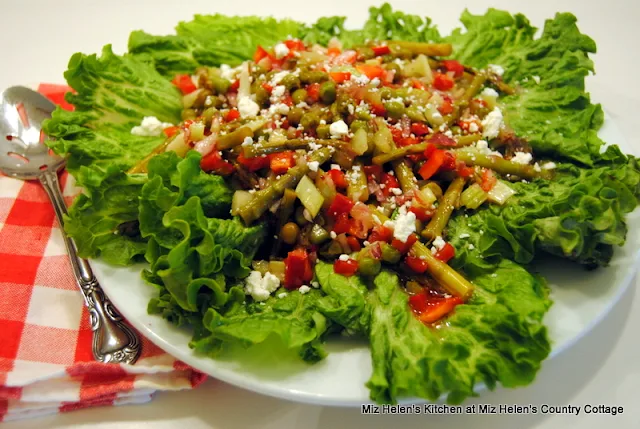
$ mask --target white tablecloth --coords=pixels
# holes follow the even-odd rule
[[[544,365],[535,383],[527,388],[486,393],[469,403],[579,405],[612,405],[625,407],[620,415],[516,415],[362,416],[359,410],[300,405],[258,395],[212,380],[192,392],[160,394],[148,405],[90,409],[47,418],[4,424],[5,428],[119,427],[126,428],[276,428],[384,428],[398,425],[405,428],[523,428],[640,428],[640,344],[636,327],[640,325],[640,297],[633,287],[600,325],[568,351]],[[139,29],[158,34],[168,33],[179,20],[187,20],[195,13],[211,13],[272,15],[310,21],[322,14],[348,15],[354,25],[365,19],[369,3],[364,1],[326,0],[322,2],[254,1],[193,0],[168,2],[159,0],[61,1],[4,0],[2,10],[0,87],[41,82],[62,82],[68,59],[75,51],[98,52],[104,43],[112,43],[116,52],[123,52],[130,31]],[[594,38],[598,45],[598,54],[594,56],[597,74],[587,80],[595,101],[602,102],[629,142],[640,152],[637,128],[640,116],[640,87],[637,76],[640,65],[637,43],[640,39],[640,1],[611,0],[604,2],[577,0],[477,0],[466,2],[450,1],[394,1],[392,5],[405,11],[431,15],[444,33],[451,29],[466,5],[476,14],[493,7],[524,13],[538,26],[558,11],[570,11],[578,17],[580,29]]]

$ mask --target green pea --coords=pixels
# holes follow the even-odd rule
[[[324,139],[328,139],[330,136],[330,126],[327,124],[321,124],[317,126],[316,131],[318,138]]]
[[[405,107],[403,103],[398,101],[387,101],[383,103],[389,117],[397,119],[401,118],[405,112]]]
[[[282,85],[290,91],[296,88],[299,88],[301,84],[300,79],[295,75],[291,73],[283,77],[281,81],[280,80],[280,85]]]
[[[364,121],[368,121],[372,119],[371,113],[368,110],[364,109],[356,109],[355,111],[355,115],[356,119]]]
[[[260,106],[265,106],[266,104],[269,100],[270,95],[268,91],[260,85],[258,85],[254,91],[255,95],[255,99],[256,103]]]
[[[363,128],[366,132],[368,128],[367,122],[362,120],[355,120],[351,122],[350,127],[350,131],[354,133],[358,130]]]
[[[380,261],[371,257],[367,256],[363,256],[358,259],[358,272],[363,275],[368,276],[374,276],[378,274],[381,269],[381,265]]]
[[[304,113],[302,109],[297,107],[292,107],[289,111],[287,115],[287,118],[291,124],[296,126],[299,124]]]
[[[329,240],[330,236],[329,232],[318,224],[314,224],[311,230],[310,236],[310,240],[312,244],[319,245]]]
[[[297,105],[298,104],[306,101],[308,94],[306,90],[304,89],[298,89],[293,92],[292,97],[293,103]]]
[[[300,123],[304,128],[306,131],[314,129],[318,126],[319,122],[319,119],[317,114],[312,112],[308,112],[304,114],[303,114],[300,120]]]
[[[379,90],[379,93],[382,100],[385,100],[391,98],[393,94],[392,89],[387,87],[384,87]]]
[[[320,87],[319,91],[321,100],[326,104],[332,104],[336,99],[336,88],[335,83],[331,81],[328,81],[323,83]]]
[[[412,106],[408,108],[407,107],[406,112],[407,116],[414,122],[423,122],[427,121],[423,113],[415,106]]]
[[[392,246],[387,243],[381,243],[382,256],[382,260],[386,262],[392,264],[398,263],[400,261],[401,255],[399,251]]]
[[[229,80],[215,76],[212,76],[212,81],[213,87],[217,95],[218,94],[226,94],[231,86],[232,84]]]
[[[301,71],[300,76],[300,81],[306,84],[315,83],[319,83],[325,81],[329,79],[329,75],[325,72],[319,71],[311,71],[307,70],[305,71]]]

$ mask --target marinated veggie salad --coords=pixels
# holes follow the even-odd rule
[[[383,7],[370,9],[370,17],[361,30],[346,30],[343,17],[323,17],[314,25],[256,17],[199,16],[177,27],[177,36],[153,36],[139,31],[131,34],[128,54],[117,56],[106,46],[101,56],[75,54],[64,77],[76,92],[67,96],[75,111],[57,110],[46,126],[52,149],[68,157],[68,168],[84,191],[71,208],[65,227],[83,255],[122,265],[146,260],[143,277],[159,291],[147,309],[178,325],[192,326],[194,351],[214,357],[260,344],[313,363],[327,355],[322,344],[334,335],[360,336],[370,342],[373,373],[367,385],[374,401],[388,403],[410,395],[433,400],[444,394],[454,404],[473,394],[476,383],[514,387],[530,383],[551,347],[542,318],[551,305],[545,280],[527,267],[539,254],[550,253],[592,269],[607,265],[626,235],[625,215],[637,207],[640,179],[637,161],[596,136],[604,115],[584,90],[584,77],[594,68],[588,54],[596,50],[592,39],[580,33],[571,14],[560,14],[547,22],[540,38],[525,17],[491,9],[484,15],[462,14],[466,31],[457,30],[444,38],[428,20]]]

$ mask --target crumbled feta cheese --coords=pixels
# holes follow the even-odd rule
[[[253,144],[254,142],[252,137],[247,136],[243,141],[242,146],[249,146]]]
[[[205,102],[204,103],[205,107],[209,107],[213,105],[213,101],[214,97],[210,95],[205,98]]]
[[[488,145],[488,142],[484,140],[479,140],[479,141],[475,143],[474,147],[482,154],[487,155],[493,155],[502,157],[502,155],[500,152],[491,150]]]
[[[499,76],[501,76],[503,75],[505,70],[504,69],[502,66],[493,64],[489,64],[488,67],[489,72],[493,73]]]
[[[476,122],[471,122],[469,125],[469,132],[474,133],[478,131],[479,130],[478,126]]]
[[[398,188],[391,188],[388,190],[394,194],[394,195],[398,196],[402,195],[402,190]]]
[[[503,124],[503,116],[501,110],[496,106],[482,121],[483,132],[483,136],[490,139],[497,137]]]
[[[468,247],[469,250],[471,250],[475,249],[475,246],[471,243],[469,243],[467,247]]]
[[[302,109],[303,108],[307,108],[310,106],[304,101],[302,101],[295,106]]]
[[[497,98],[499,95],[497,91],[496,91],[492,88],[486,87],[481,93],[482,96],[493,98]]]
[[[305,294],[309,292],[311,289],[310,287],[306,285],[303,285],[298,289],[301,294]]]
[[[330,125],[330,130],[329,130],[332,138],[341,138],[347,135],[349,131],[347,124],[342,120],[338,120],[340,121],[334,122]]]
[[[246,118],[256,116],[260,110],[260,108],[257,103],[248,97],[240,97],[238,101],[238,105],[237,105],[239,113],[242,118]]]
[[[459,238],[462,239],[468,238],[471,236],[467,233],[463,233],[459,235]]]
[[[331,231],[330,233],[330,237],[333,239],[336,239],[337,237],[337,235],[335,231]]]
[[[277,102],[284,94],[286,90],[286,88],[282,85],[277,85],[272,89],[270,100],[271,98],[272,102]]]
[[[277,104],[272,104],[269,108],[269,113],[273,115],[274,114],[276,114],[285,115],[289,113],[289,106],[283,103],[275,103]]]
[[[443,249],[445,247],[446,243],[441,236],[437,236],[434,240],[433,242],[433,246],[439,251]]]
[[[314,172],[318,172],[317,171],[319,167],[319,162],[317,161],[311,161],[307,163],[307,164],[310,170]]]
[[[542,169],[549,170],[554,169],[558,166],[553,162],[546,162],[546,163],[542,165]]]
[[[365,85],[370,82],[370,79],[365,75],[364,74],[360,75],[352,74],[350,80],[354,82],[359,85]]]
[[[347,108],[349,113],[350,114],[354,114],[355,110],[354,106],[352,104],[348,104]]]
[[[532,76],[533,80],[537,83],[535,84],[539,84],[541,80],[540,77],[541,76]]]
[[[309,149],[312,151],[314,151],[319,149],[323,146],[317,143],[312,141],[312,142],[309,143]]]
[[[331,164],[330,169],[335,170],[336,170],[340,171],[341,169],[340,165],[336,164]]]
[[[436,111],[437,112],[432,113],[432,118],[442,118],[442,114],[441,113]]]
[[[536,162],[533,167],[535,172],[541,172],[541,170],[540,165]]]
[[[232,68],[228,65],[226,64],[222,64],[219,69],[220,71],[220,77],[232,81],[235,77],[238,72],[238,68]]]
[[[264,278],[259,271],[252,271],[245,281],[245,293],[252,296],[255,301],[265,301],[280,285],[280,280],[274,275],[269,272],[265,273]]]
[[[134,126],[131,130],[131,135],[144,136],[157,136],[161,135],[163,130],[168,127],[170,127],[174,124],[161,122],[160,120],[152,116],[144,117],[140,125],[138,126]]]
[[[274,52],[277,59],[281,59],[288,55],[290,51],[289,52],[289,48],[283,43],[279,43],[274,46]]]
[[[341,254],[338,259],[341,261],[348,261],[350,259],[348,255],[346,254]]]
[[[281,299],[287,296],[287,293],[286,292],[282,292],[278,294],[277,297]]]
[[[273,76],[270,82],[270,85],[274,87],[278,85],[282,80],[285,77],[290,73],[287,71],[282,71],[273,75]]]
[[[373,87],[377,87],[379,86],[381,82],[379,78],[376,77],[370,81],[371,85],[375,86]]]
[[[315,288],[319,288],[320,286],[319,282],[315,281],[312,281],[311,284],[311,286]]]
[[[406,212],[406,209],[405,212],[399,214],[393,222],[394,226],[394,237],[404,243],[405,243],[410,235],[416,231],[416,215],[412,212]]]
[[[512,162],[520,164],[528,164],[532,161],[533,157],[530,153],[522,152],[516,152],[514,156],[511,159]]]

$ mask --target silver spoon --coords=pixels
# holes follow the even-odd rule
[[[73,240],[64,233],[63,215],[67,212],[58,181],[57,172],[64,167],[65,159],[50,152],[44,141],[44,134],[41,128],[42,122],[50,117],[55,107],[47,98],[28,88],[17,86],[6,89],[1,95],[0,114],[0,171],[9,176],[23,180],[39,180],[46,191],[52,203],[65,240],[65,244],[70,258],[76,281],[82,292],[89,311],[93,338],[92,352],[96,360],[102,362],[132,364],[138,359],[141,349],[141,344],[137,335],[126,323],[103,292],[87,261],[77,256],[77,248]]]

